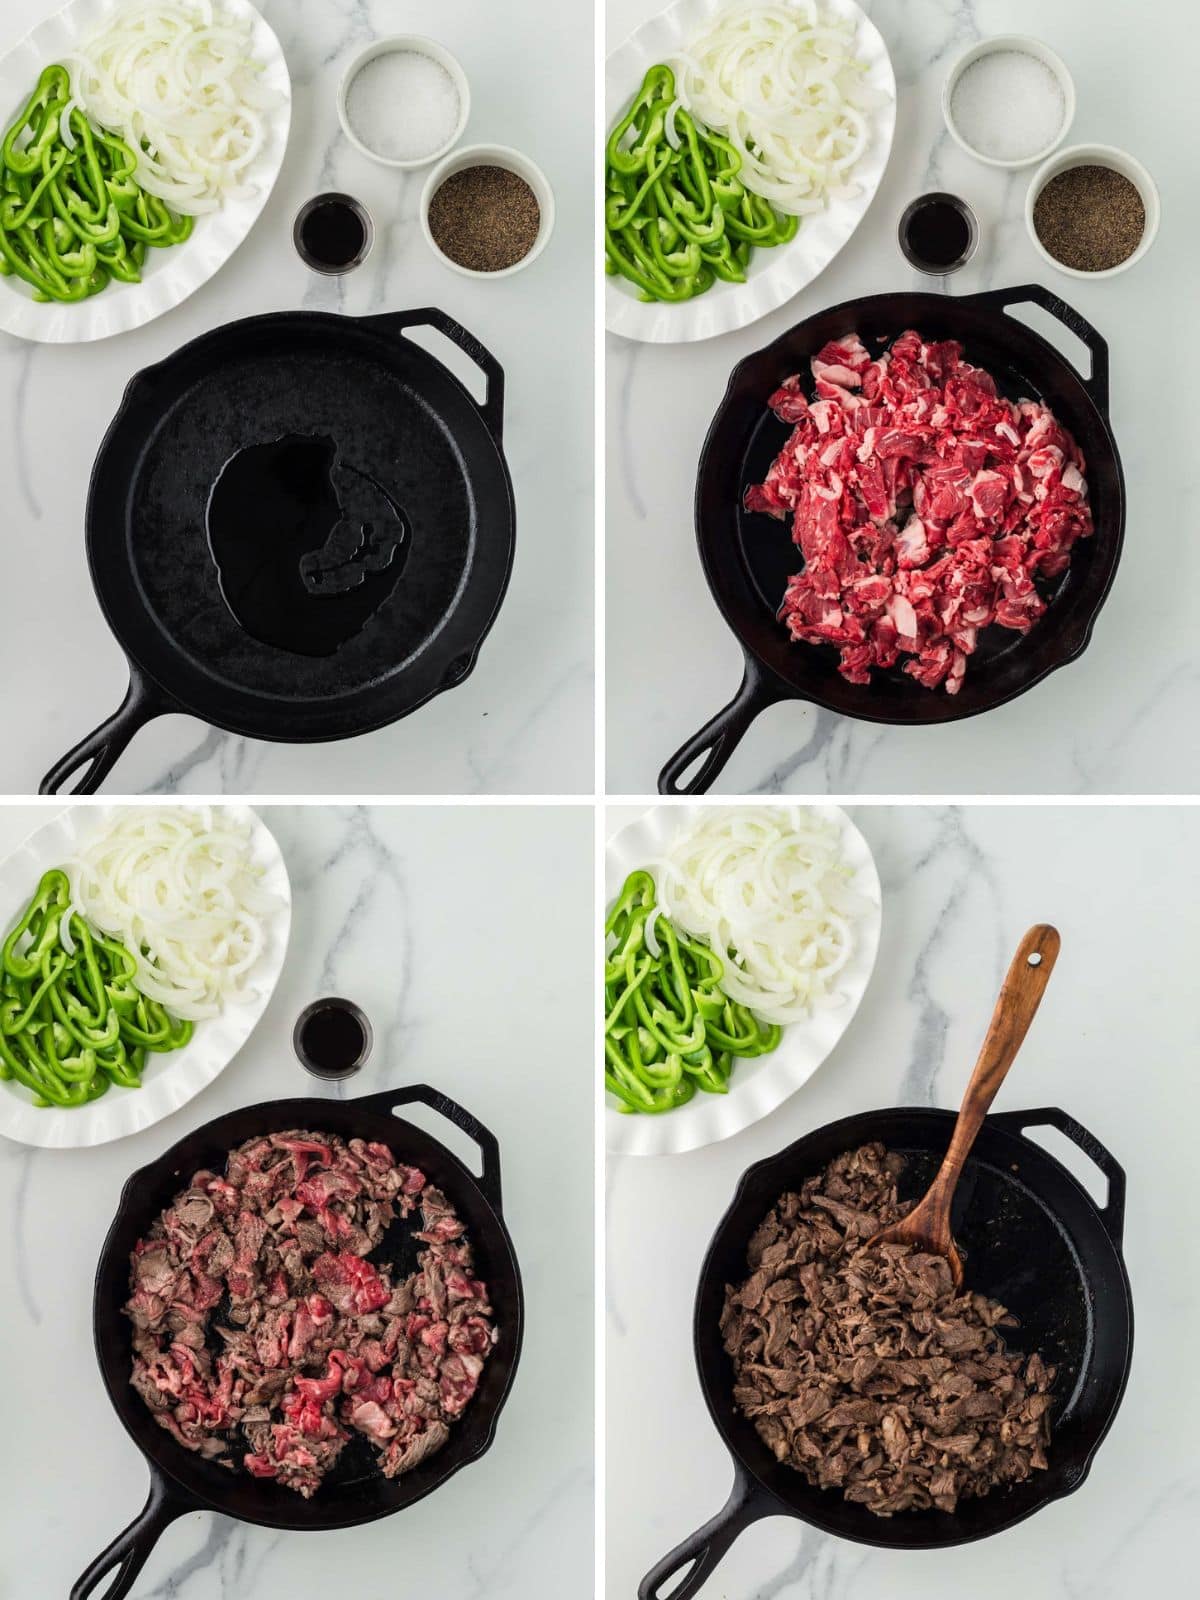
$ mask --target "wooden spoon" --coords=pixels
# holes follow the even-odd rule
[[[987,1113],[1016,1056],[1035,1015],[1061,947],[1059,934],[1054,927],[1040,923],[1029,930],[1021,941],[1002,986],[978,1060],[964,1096],[946,1156],[926,1195],[906,1217],[875,1235],[867,1244],[898,1243],[913,1245],[948,1260],[956,1289],[963,1284],[963,1265],[951,1235],[951,1207],[962,1170]]]

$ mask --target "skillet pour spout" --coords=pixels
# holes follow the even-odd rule
[[[766,1516],[789,1516],[851,1542],[888,1549],[938,1549],[976,1541],[1008,1529],[1080,1487],[1121,1406],[1132,1358],[1133,1299],[1122,1252],[1125,1172],[1099,1140],[1065,1112],[1052,1107],[989,1115],[959,1180],[953,1229],[967,1254],[967,1285],[1005,1304],[1018,1319],[1009,1346],[1039,1353],[1057,1368],[1048,1467],[1024,1481],[960,1503],[954,1513],[927,1510],[881,1518],[832,1489],[818,1489],[777,1459],[733,1401],[733,1370],[719,1331],[726,1286],[745,1277],[748,1241],[777,1200],[843,1153],[875,1140],[906,1157],[901,1196],[914,1199],[926,1190],[948,1147],[956,1115],[947,1111],[901,1107],[867,1112],[829,1124],[747,1170],[714,1234],[701,1268],[693,1324],[694,1349],[706,1405],[733,1462],[734,1487],[724,1508],[655,1565],[639,1585],[638,1600],[693,1600],[743,1530]],[[1108,1186],[1105,1202],[1098,1206],[1075,1177],[1026,1132],[1042,1127],[1056,1127],[1093,1161]]]
[[[661,794],[706,793],[760,713],[781,700],[799,701],[852,719],[908,727],[942,724],[987,712],[1021,695],[1084,652],[1114,579],[1122,548],[1125,520],[1125,481],[1109,418],[1108,347],[1102,336],[1083,316],[1042,286],[1032,284],[960,297],[923,293],[884,294],[848,301],[806,319],[737,365],[705,439],[698,470],[694,510],[697,541],[708,587],[745,656],[745,675],[736,696],[666,762],[657,780]],[[745,490],[761,481],[791,431],[768,410],[767,399],[788,377],[808,371],[808,361],[828,342],[857,332],[869,349],[894,340],[909,327],[934,340],[958,340],[968,361],[989,370],[1008,399],[1032,398],[1047,403],[1076,439],[1086,459],[1094,533],[1074,546],[1070,566],[1047,590],[1047,611],[1025,635],[995,626],[984,630],[957,695],[923,688],[899,668],[874,670],[869,684],[851,685],[837,670],[838,652],[831,646],[793,643],[777,617],[788,579],[803,562],[785,524],[744,508]],[[1086,377],[1046,338],[1009,311],[1029,304],[1048,314],[1083,343],[1091,366]]]
[[[146,1459],[150,1474],[150,1494],[141,1512],[89,1566],[71,1589],[71,1600],[124,1600],[165,1527],[185,1512],[208,1510],[263,1527],[302,1531],[351,1527],[378,1519],[413,1505],[488,1451],[514,1379],[523,1339],[524,1301],[519,1264],[503,1217],[499,1142],[467,1109],[429,1085],[417,1084],[345,1101],[301,1098],[265,1102],[224,1115],[195,1130],[127,1181],[100,1257],[95,1281],[93,1333],[101,1375],[117,1416]],[[451,1199],[472,1240],[480,1276],[487,1282],[499,1337],[480,1378],[479,1387],[441,1449],[407,1473],[390,1480],[347,1448],[309,1501],[269,1480],[231,1471],[186,1450],[161,1428],[130,1384],[131,1338],[123,1307],[128,1295],[129,1254],[137,1241],[191,1173],[202,1168],[221,1171],[229,1151],[250,1138],[297,1127],[384,1143],[403,1161],[416,1166]],[[428,1105],[469,1136],[479,1148],[481,1168],[477,1177],[441,1141],[394,1114],[413,1101]],[[409,1250],[408,1225],[397,1218],[376,1248],[383,1258]]]

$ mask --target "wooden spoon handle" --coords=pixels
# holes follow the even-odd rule
[[[1060,936],[1054,927],[1041,923],[1031,928],[1022,938],[999,993],[987,1033],[963,1099],[947,1154],[933,1186],[943,1195],[952,1192],[987,1113],[1016,1056],[1037,1011],[1060,950]]]

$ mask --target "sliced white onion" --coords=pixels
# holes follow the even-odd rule
[[[655,931],[655,925],[662,912],[662,906],[656,904],[647,918],[644,928],[644,937],[647,948],[653,958],[658,959],[662,952]]]
[[[198,215],[217,209],[223,200],[246,194],[245,176],[266,141],[263,113],[279,102],[279,96],[261,84],[262,64],[253,57],[253,29],[249,17],[225,17],[207,0],[129,0],[76,52],[63,58],[71,73],[73,98],[96,123],[118,133],[138,155],[137,182],[182,214]]]
[[[206,807],[153,807],[121,809],[104,828],[83,841],[68,869],[73,887],[72,906],[103,932],[119,938],[137,960],[136,987],[183,1019],[197,1020],[217,1015],[227,1002],[252,995],[247,981],[266,944],[266,921],[280,901],[262,886],[262,869],[251,860],[252,829]]]
[[[665,915],[688,933],[705,940],[726,966],[721,986],[728,995],[766,1020],[782,1024],[804,1019],[816,1008],[843,1003],[836,981],[854,951],[854,923],[869,904],[851,883],[853,873],[844,860],[839,825],[802,806],[705,808],[699,819],[679,829],[655,870],[659,902]]]
[[[64,107],[60,115],[59,124],[60,139],[68,150],[74,150],[77,142],[70,127],[71,113],[76,109],[80,109],[80,102],[72,96]]]
[[[854,57],[855,22],[835,15],[823,16],[816,0],[742,0],[721,10],[672,62],[676,70],[678,100],[698,122],[727,137],[742,156],[742,183],[781,211],[802,216],[821,209],[830,195],[852,189],[847,177],[869,146],[869,129],[865,114],[886,101],[880,90],[863,83],[864,65]]]

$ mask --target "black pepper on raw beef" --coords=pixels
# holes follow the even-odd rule
[[[165,1429],[185,1448],[231,1465],[240,1447],[244,1469],[311,1497],[355,1429],[376,1445],[381,1471],[391,1478],[411,1469],[440,1448],[473,1395],[496,1336],[486,1285],[473,1275],[471,1245],[451,1205],[418,1169],[398,1163],[384,1144],[291,1130],[252,1140],[231,1151],[224,1176],[200,1170],[132,1251],[128,1314],[134,1327],[132,1384]],[[399,1283],[366,1258],[395,1216],[420,1210],[418,1270]]]
[[[1007,401],[988,372],[964,361],[957,341],[926,342],[910,329],[873,359],[856,334],[828,344],[811,361],[815,398],[808,400],[799,376],[789,377],[768,404],[794,431],[761,483],[746,491],[746,508],[790,520],[806,566],[789,582],[780,613],[794,640],[838,647],[841,673],[852,683],[868,683],[872,667],[889,668],[905,657],[902,669],[924,686],[957,693],[981,629],[993,624],[1026,633],[1047,608],[1035,584],[1064,572],[1076,540],[1093,532],[1083,457],[1076,443],[1046,405],[1034,400]]]

